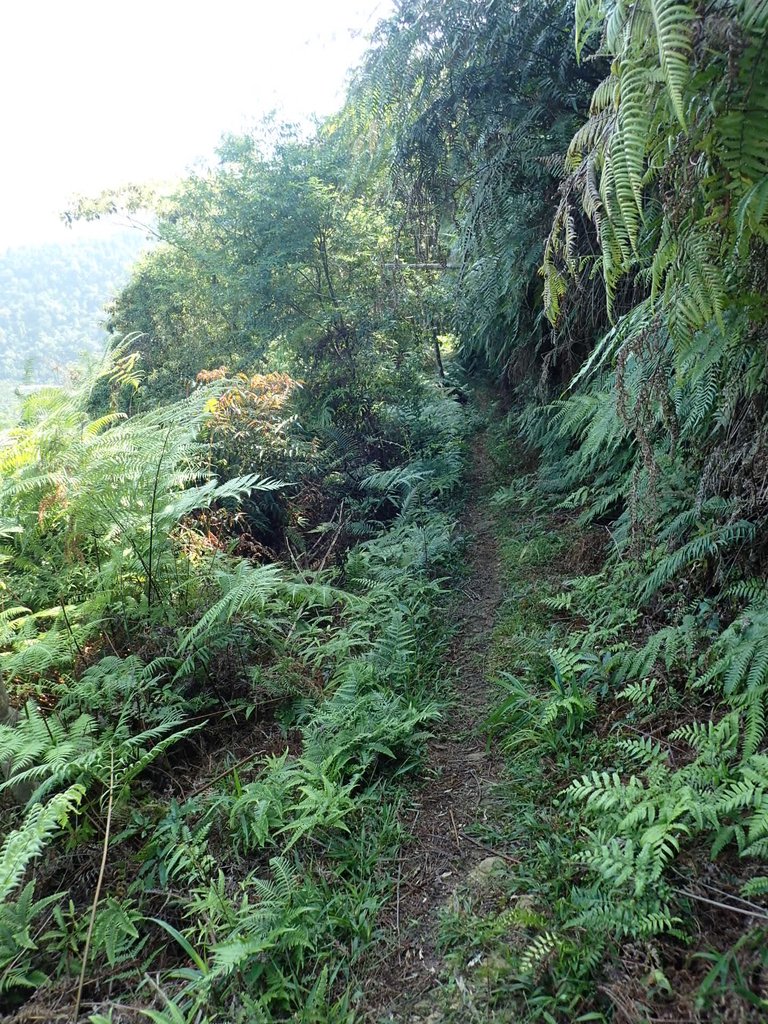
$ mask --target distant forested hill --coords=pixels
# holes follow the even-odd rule
[[[99,352],[105,341],[100,322],[104,317],[104,306],[126,283],[131,266],[146,242],[140,232],[127,229],[107,231],[97,237],[74,237],[60,243],[13,248],[0,253],[0,381],[42,383],[55,379],[57,370],[89,353]]]

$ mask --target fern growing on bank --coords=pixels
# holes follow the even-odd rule
[[[435,616],[456,542],[453,518],[443,505],[463,471],[464,416],[455,402],[425,385],[422,399],[385,412],[402,464],[365,462],[365,444],[354,435],[356,494],[345,498],[349,516],[372,517],[368,538],[350,549],[340,514],[320,536],[330,545],[318,568],[303,570],[288,541],[286,561],[260,563],[235,556],[208,531],[251,494],[291,488],[267,475],[250,473],[220,482],[212,475],[204,436],[216,384],[180,404],[128,419],[114,415],[91,424],[79,396],[58,392],[37,396],[1,454],[7,473],[0,488],[4,582],[0,636],[4,687],[0,731],[2,819],[9,832],[1,855],[6,875],[0,908],[0,1006],[10,1008],[52,977],[80,971],[79,957],[90,951],[86,971],[119,971],[144,1012],[160,1016],[172,1005],[182,1020],[226,1003],[228,1020],[275,1019],[311,1004],[322,1021],[344,1004],[326,980],[348,970],[339,953],[342,942],[371,943],[376,912],[387,897],[389,883],[370,866],[391,855],[400,835],[394,812],[397,780],[415,769],[440,706],[430,692],[445,631]],[[177,768],[198,757],[223,716],[239,735],[260,721],[264,707],[278,707],[292,740],[281,755],[238,769],[183,801],[169,799],[164,787]],[[57,834],[62,829],[71,848],[122,866],[101,892],[65,871],[56,890],[35,865],[44,848],[55,864],[63,852]],[[141,992],[141,972],[158,963],[166,1010],[153,1009],[154,995]],[[314,852],[326,845],[338,848],[338,883],[332,892]],[[210,851],[222,842],[234,890]],[[250,859],[262,852],[272,859],[268,870],[255,871]],[[351,455],[323,454],[329,473]],[[357,860],[361,842],[381,851]],[[282,677],[285,669],[300,680],[295,691]]]

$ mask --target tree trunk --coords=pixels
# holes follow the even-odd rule
[[[445,374],[441,354],[437,332],[434,332],[433,337],[433,341],[436,360],[440,380],[445,380]]]
[[[0,678],[0,725],[14,725],[18,719],[18,711],[10,705],[7,689],[1,677]]]

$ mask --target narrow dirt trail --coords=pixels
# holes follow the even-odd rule
[[[501,771],[501,761],[487,749],[481,726],[487,714],[489,699],[486,665],[496,613],[502,598],[501,572],[494,523],[484,495],[492,481],[492,466],[483,433],[475,435],[467,487],[470,497],[461,522],[468,541],[466,556],[468,572],[457,611],[458,627],[446,661],[455,671],[455,703],[436,731],[425,767],[425,782],[403,823],[414,839],[404,848],[399,868],[396,901],[385,924],[397,937],[395,945],[368,986],[368,1020],[410,1024],[443,1019],[436,1010],[434,989],[441,985],[444,961],[437,947],[439,913],[482,861],[503,854],[466,835],[471,826],[484,820],[492,786]]]

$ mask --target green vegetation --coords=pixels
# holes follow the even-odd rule
[[[143,990],[148,967],[167,972],[164,1020],[193,1018],[202,1006],[226,1020],[253,1020],[313,1004],[316,1020],[347,1019],[340,985],[375,934],[375,914],[391,885],[384,867],[396,850],[398,777],[414,766],[429,721],[436,716],[442,630],[434,614],[445,590],[439,579],[454,549],[451,520],[434,502],[455,486],[461,466],[462,417],[455,403],[424,386],[408,405],[380,410],[381,442],[409,459],[379,464],[339,430],[323,449],[295,432],[292,468],[305,489],[253,473],[221,482],[210,474],[211,447],[203,438],[223,389],[202,387],[187,401],[132,418],[86,419],[81,393],[40,392],[25,404],[25,420],[3,453],[4,581],[1,754],[14,807],[3,849],[2,988],[9,1007],[28,989],[76,972],[89,954],[96,1004],[105,998],[110,976]],[[300,559],[285,536],[293,567],[238,558],[230,550],[247,539],[232,514],[239,500],[286,493],[286,514],[294,514],[328,478],[345,487],[347,509],[324,531],[291,531]],[[20,886],[26,867],[62,829],[75,862]],[[80,881],[85,863],[96,869],[103,842],[108,873],[104,898]],[[169,781],[192,767],[201,783],[179,799]],[[325,568],[342,533],[362,540]],[[234,734],[233,754],[204,768]],[[8,692],[28,698],[17,714],[8,707]],[[149,1008],[157,993],[140,996]]]
[[[342,110],[307,140],[273,126],[261,137],[224,139],[216,168],[161,198],[133,190],[82,202],[76,214],[91,219],[122,204],[151,206],[161,243],[141,261],[111,310],[112,362],[99,374],[30,395],[0,448],[0,817],[0,1008],[21,1021],[29,1005],[94,1023],[404,1020],[398,991],[384,1006],[369,999],[370,979],[401,933],[401,867],[410,850],[398,808],[412,797],[430,730],[450,706],[447,607],[457,582],[458,516],[469,434],[484,416],[498,488],[471,498],[495,514],[505,595],[489,644],[490,708],[481,728],[506,762],[503,780],[472,834],[504,862],[481,891],[466,873],[448,906],[432,908],[446,968],[434,1012],[447,1021],[760,1021],[768,1009],[768,596],[765,555],[768,447],[768,2],[764,0],[524,0],[516,6],[476,0],[402,0],[376,33]],[[466,390],[495,387],[498,404],[466,416]],[[383,925],[394,900],[398,934]]]

